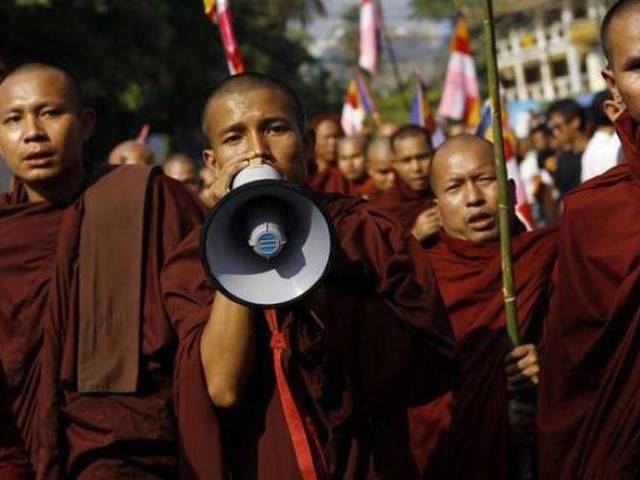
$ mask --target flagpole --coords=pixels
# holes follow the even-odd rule
[[[409,109],[410,107],[404,91],[404,83],[402,80],[400,72],[395,55],[391,38],[386,26],[386,22],[384,16],[384,11],[380,0],[375,0],[376,5],[380,14],[381,27],[384,39],[392,66],[397,88],[401,95],[401,98],[405,108]]]
[[[514,285],[511,239],[511,207],[509,203],[508,182],[504,148],[504,139],[502,125],[502,113],[496,56],[495,35],[493,20],[493,9],[492,0],[485,0],[485,14],[484,25],[487,53],[488,84],[492,107],[493,145],[499,191],[499,220],[501,253],[503,272],[503,288],[508,335],[514,347],[520,344],[516,305],[516,297]]]
[[[493,5],[493,0],[484,0],[485,12],[484,24],[487,58],[488,84],[492,107],[492,114],[493,144],[499,193],[499,220],[504,302],[508,336],[513,347],[520,345],[520,339],[517,316],[516,295],[514,284],[513,264],[511,238],[511,207],[509,203],[508,182],[504,148],[504,143],[500,89],[498,73]],[[516,478],[520,480],[533,480],[533,452],[528,442],[521,442],[516,451],[516,463],[517,467]]]

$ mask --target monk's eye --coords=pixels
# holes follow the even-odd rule
[[[6,125],[14,124],[20,121],[20,116],[16,114],[12,115],[10,115],[4,118],[2,123]]]
[[[492,183],[496,180],[495,177],[489,176],[485,176],[487,177],[480,177],[478,181],[483,184],[488,184]]]
[[[51,118],[60,116],[63,112],[59,109],[54,108],[50,108],[42,111],[41,115],[46,118]]]
[[[232,134],[225,136],[223,140],[223,144],[232,145],[236,144],[240,142],[242,138],[242,136],[238,134]]]
[[[270,126],[269,126],[267,130],[267,133],[272,134],[282,134],[287,132],[290,130],[287,124],[275,124]]]

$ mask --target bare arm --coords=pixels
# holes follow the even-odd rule
[[[220,292],[216,292],[209,319],[203,333],[200,344],[201,358],[209,395],[212,401],[217,407],[226,408],[232,407],[238,404],[252,368],[255,354],[255,329],[253,312],[249,308],[231,301]]]

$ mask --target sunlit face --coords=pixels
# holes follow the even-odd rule
[[[14,74],[4,81],[0,87],[0,153],[15,176],[19,178],[32,187],[55,184],[68,181],[70,177],[82,174],[82,150],[83,142],[91,133],[94,118],[92,112],[81,110],[69,84],[63,74],[53,69],[42,69]]]
[[[387,190],[392,187],[395,181],[395,173],[392,166],[390,150],[375,149],[368,152],[367,165],[367,171],[375,186],[378,190],[383,191]]]
[[[223,94],[214,99],[207,108],[207,134],[213,148],[204,151],[205,163],[217,172],[230,162],[256,161],[273,166],[288,180],[297,184],[304,184],[307,178],[307,166],[305,160],[304,148],[313,146],[304,141],[301,131],[296,122],[296,115],[291,101],[279,89],[266,87],[257,87],[236,93]]]
[[[609,46],[611,65],[602,72],[615,101],[622,101],[635,121],[640,123],[640,14],[637,10],[620,15],[613,19],[609,31]]]
[[[422,191],[429,187],[429,171],[434,152],[430,147],[423,135],[412,135],[396,139],[394,143],[394,149],[395,153],[393,163],[393,167],[399,179],[405,183],[412,191]]]
[[[362,138],[347,138],[341,140],[338,145],[338,167],[345,178],[350,181],[357,181],[366,177],[366,165],[365,144]]]
[[[493,159],[489,149],[484,149],[471,148],[446,154],[438,155],[432,170],[434,191],[444,231],[452,237],[477,242],[495,241],[499,234],[498,211],[498,187]]]
[[[335,164],[337,160],[337,144],[342,132],[336,120],[326,119],[319,123],[315,130],[316,140],[315,151],[315,155],[318,160],[331,164]]]

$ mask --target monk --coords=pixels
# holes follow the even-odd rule
[[[108,163],[112,165],[154,165],[154,155],[152,150],[144,144],[133,140],[127,140],[117,145],[109,154]]]
[[[377,205],[389,212],[398,222],[407,233],[412,233],[419,242],[426,242],[433,239],[440,228],[440,220],[433,202],[433,196],[429,186],[429,170],[433,153],[430,134],[426,129],[413,125],[405,125],[396,131],[390,139],[393,155],[393,167],[397,177],[395,185],[378,198]]]
[[[514,479],[518,466],[508,460],[517,456],[513,437],[533,434],[535,420],[534,402],[539,370],[536,349],[548,305],[551,275],[556,257],[555,232],[551,230],[528,232],[516,227],[513,239],[513,254],[520,333],[525,344],[511,351],[506,329],[498,222],[498,190],[491,142],[473,135],[461,134],[446,141],[436,152],[431,169],[430,179],[442,225],[439,243],[424,251],[434,266],[438,282],[454,332],[461,365],[460,381],[451,392],[428,404],[409,410],[409,418],[412,448],[422,478],[473,479]],[[509,392],[525,396],[524,400],[510,399]]]
[[[0,454],[0,472],[13,463],[22,464],[18,450],[26,451],[29,469],[41,479],[162,479],[178,477],[178,447],[172,405],[173,364],[177,341],[160,292],[160,273],[167,257],[196,225],[202,223],[202,212],[190,194],[176,182],[147,166],[123,166],[87,171],[82,156],[83,142],[91,136],[95,115],[83,106],[77,85],[68,73],[49,65],[29,64],[16,68],[0,81],[0,153],[16,178],[13,191],[0,197],[0,352],[3,402],[9,402],[10,415],[3,414]]]
[[[395,223],[360,199],[317,194],[316,199],[323,204],[336,231],[337,244],[333,262],[321,286],[304,299],[286,307],[264,311],[237,304],[209,283],[200,261],[199,233],[195,231],[162,275],[166,302],[180,337],[180,349],[176,362],[176,405],[187,478],[220,478],[224,473],[236,478],[278,479],[325,478],[362,478],[368,470],[368,441],[374,434],[385,435],[385,425],[371,420],[372,416],[431,398],[450,387],[454,370],[450,330],[429,264],[414,262],[421,247],[413,240],[407,242]],[[213,189],[222,199],[234,174],[249,165],[264,162],[277,168],[292,184],[303,185],[307,176],[305,152],[313,148],[312,137],[304,136],[304,109],[297,95],[283,82],[258,74],[249,73],[230,77],[214,88],[203,113],[203,129],[211,146],[204,153],[205,162],[218,173]],[[378,466],[383,473],[404,467],[397,458]],[[409,470],[381,476],[385,478],[414,478]],[[361,444],[363,455],[351,446]]]
[[[311,127],[316,140],[314,151],[308,156],[313,159],[310,166],[309,177],[307,182],[307,186],[314,191],[325,193],[335,193],[348,194],[348,183],[341,173],[337,166],[337,148],[338,140],[344,136],[344,134],[338,117],[334,115],[319,115],[313,119]]]
[[[389,138],[385,137],[376,137],[370,141],[367,147],[367,172],[377,190],[369,196],[369,200],[375,201],[380,197],[382,193],[390,189],[395,184],[395,174],[392,165],[393,154]]]
[[[540,478],[573,479],[637,479],[640,446],[640,343],[637,336],[640,329],[640,225],[637,221],[640,210],[640,82],[638,46],[640,42],[640,0],[620,0],[611,7],[602,22],[601,41],[608,63],[603,73],[614,100],[624,105],[624,113],[617,117],[615,124],[627,163],[615,167],[603,174],[588,181],[565,197],[563,224],[560,233],[557,294],[553,297],[549,324],[544,343],[539,411]]]
[[[352,196],[366,199],[376,190],[372,180],[367,173],[366,153],[367,145],[367,141],[366,137],[358,135],[341,138],[338,142],[338,168],[343,176],[347,181],[348,187],[348,194]]]
[[[182,153],[178,153],[171,156],[163,165],[163,170],[165,175],[178,181],[194,193],[199,193],[199,172],[193,160],[187,155]]]

